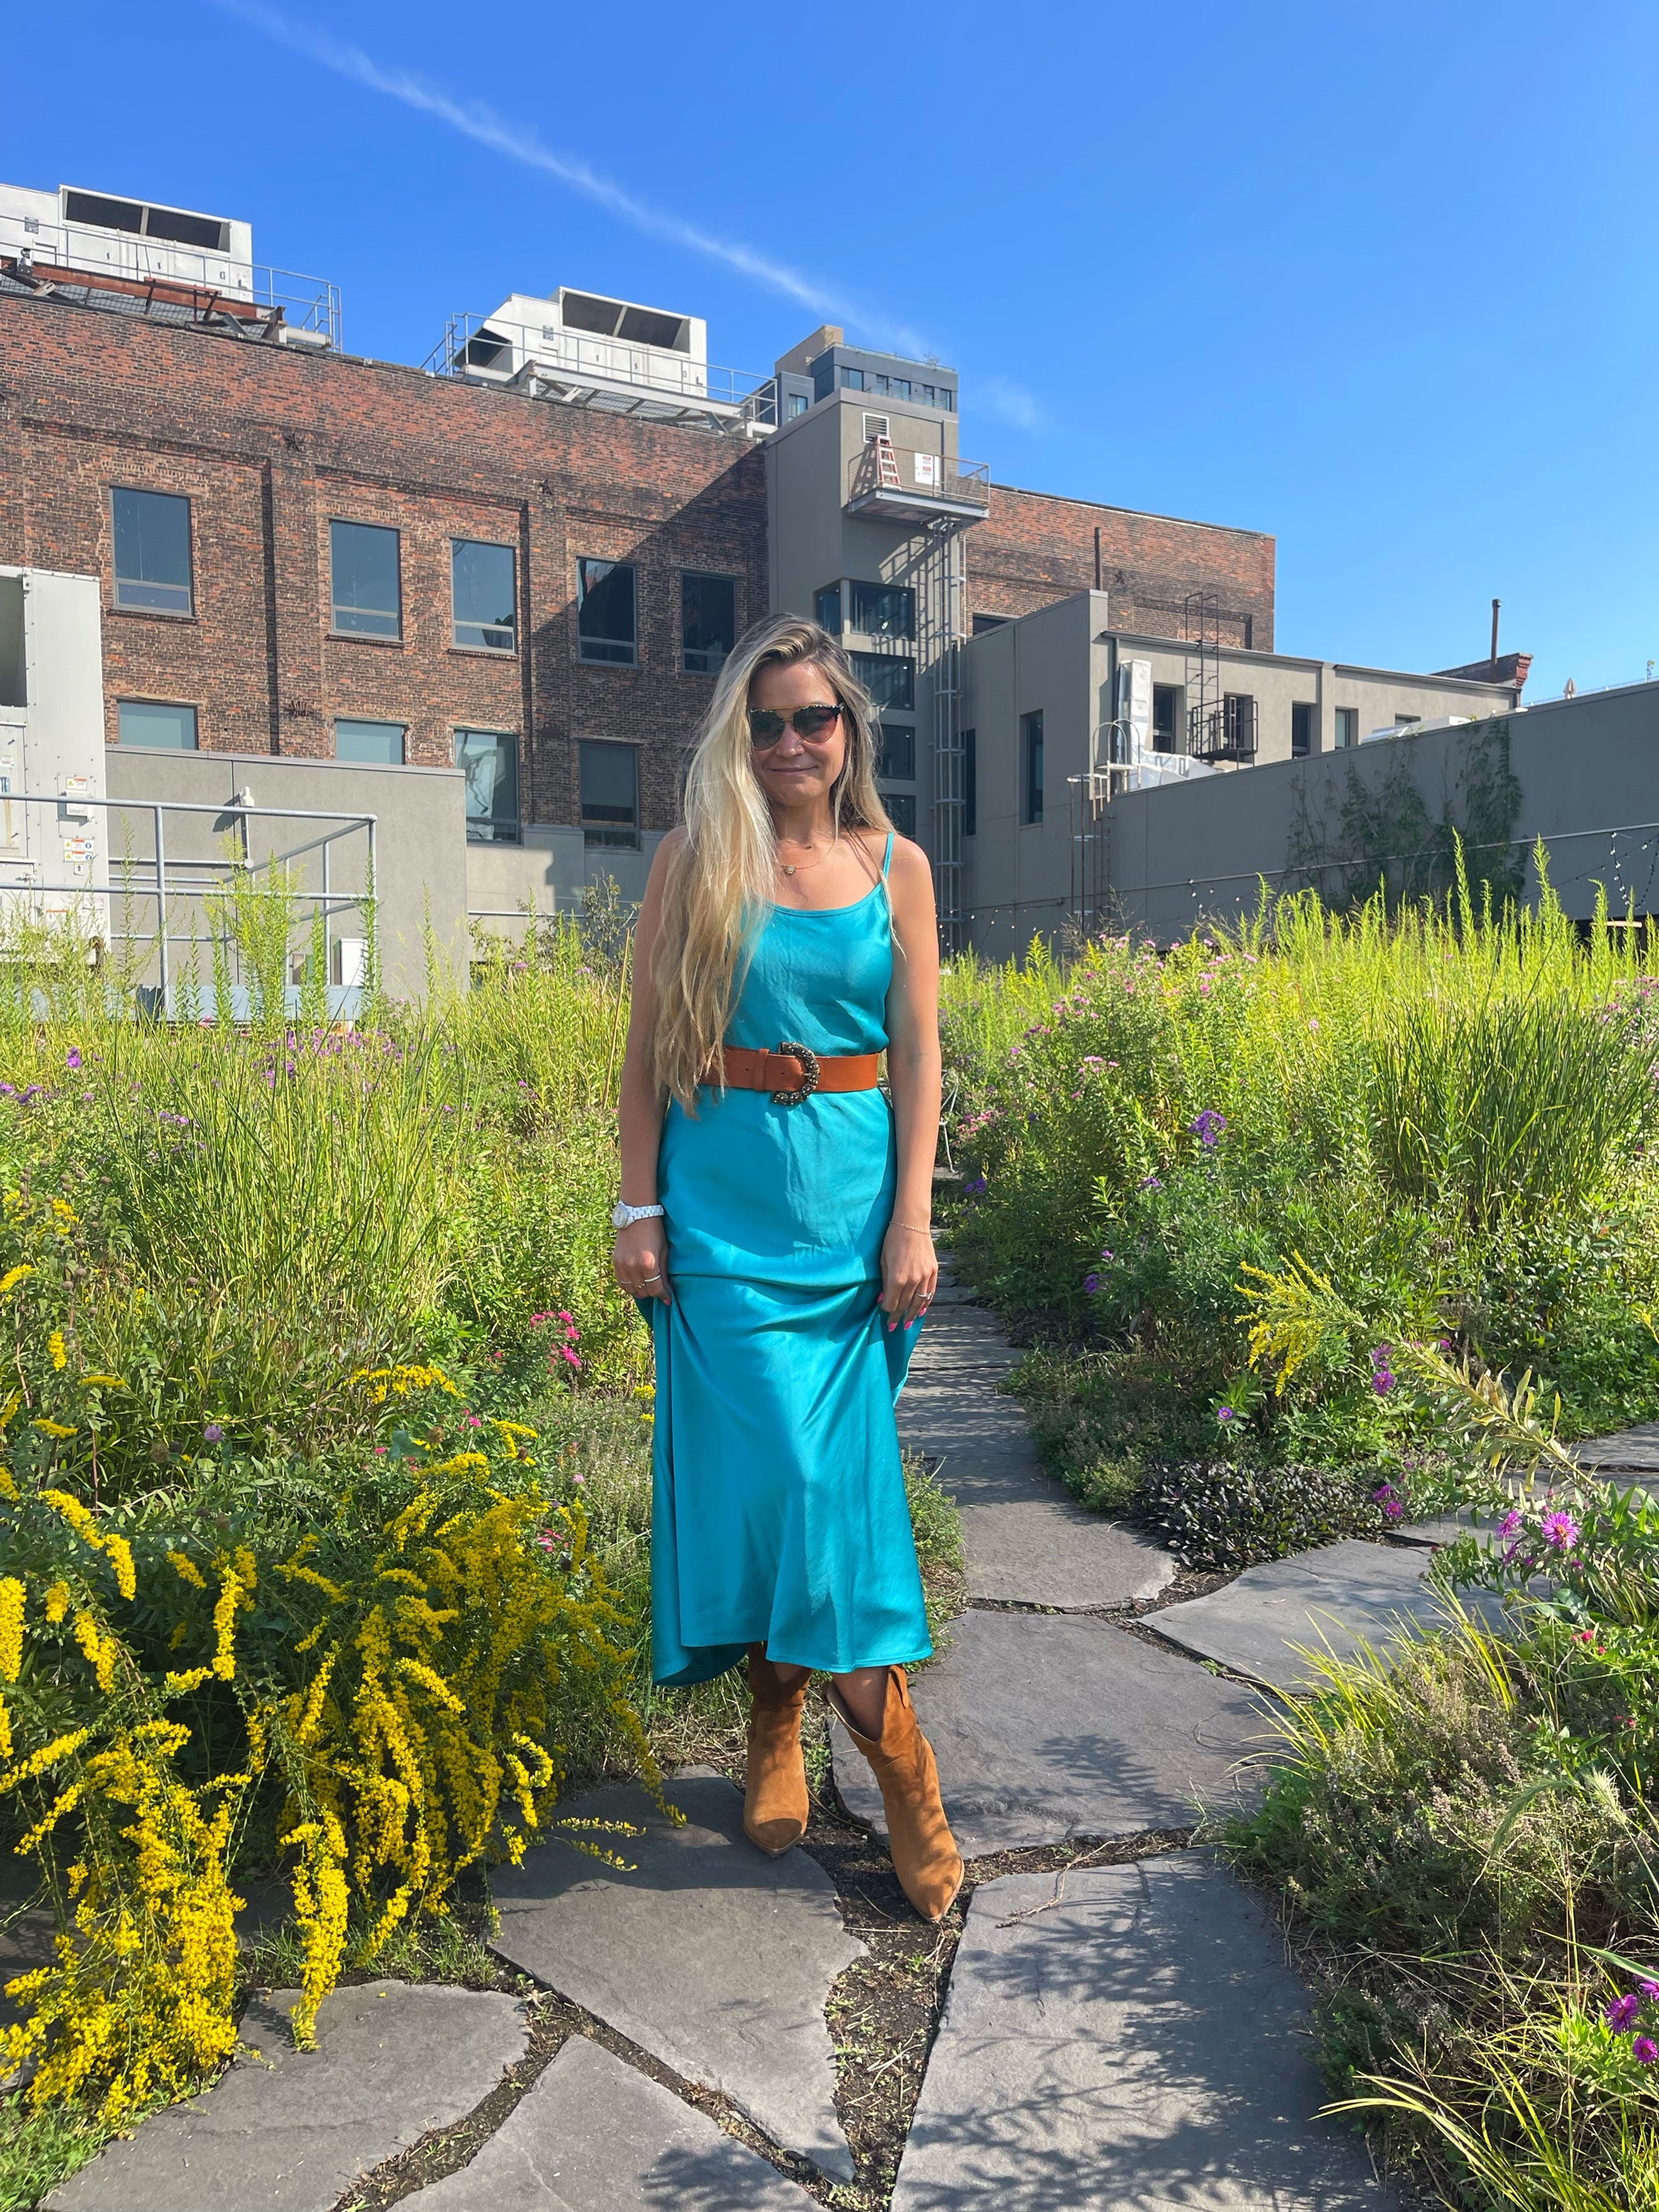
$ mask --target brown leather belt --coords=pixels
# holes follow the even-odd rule
[[[799,1042],[784,1042],[775,1050],[724,1046],[703,1080],[712,1085],[723,1075],[726,1086],[769,1092],[776,1103],[794,1107],[813,1093],[846,1093],[877,1087],[879,1054],[819,1055]]]

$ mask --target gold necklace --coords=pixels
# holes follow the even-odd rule
[[[787,877],[793,877],[801,872],[807,872],[822,862],[835,848],[833,839],[817,860],[805,863],[788,863],[775,856],[775,864]],[[817,849],[809,845],[808,850]]]

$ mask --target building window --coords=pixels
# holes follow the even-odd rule
[[[799,392],[787,394],[786,400],[786,420],[793,420],[804,415],[808,410],[810,403],[806,396]]]
[[[717,676],[736,642],[736,583],[728,577],[685,571],[681,577],[683,665],[685,672]]]
[[[965,837],[976,835],[976,730],[970,728],[963,732],[963,833]]]
[[[1308,757],[1317,750],[1316,740],[1317,707],[1312,702],[1295,702],[1291,709],[1291,758]]]
[[[896,831],[906,838],[914,838],[915,834],[915,798],[914,793],[884,792],[881,793],[882,801]]]
[[[865,635],[913,638],[915,633],[915,593],[910,588],[854,580],[849,584],[850,603],[848,619],[849,629]]]
[[[464,774],[467,842],[517,843],[520,839],[517,738],[510,734],[472,730],[457,730],[455,740],[456,763]]]
[[[1258,747],[1258,704],[1252,695],[1224,694],[1223,706],[1224,756],[1235,759],[1254,758]]]
[[[121,699],[118,703],[118,739],[122,744],[173,750],[198,750],[198,710],[195,706]]]
[[[1423,718],[1418,714],[1396,710],[1393,718],[1395,726],[1398,729],[1403,729],[1417,725]]]
[[[1356,746],[1359,741],[1359,711],[1352,708],[1339,708],[1334,710],[1335,731],[1335,744],[1340,750]]]
[[[842,387],[846,389],[862,392],[867,388],[864,370],[843,366],[840,370],[840,381]]]
[[[492,543],[452,540],[453,642],[459,647],[512,653],[516,647],[516,558],[513,547]]]
[[[581,824],[586,846],[639,847],[638,754],[635,745],[611,742],[587,740],[580,743],[580,781]]]
[[[393,528],[336,520],[331,521],[331,624],[334,632],[396,640],[401,637],[401,605],[398,532]]]
[[[583,558],[578,560],[578,623],[579,658],[584,662],[632,666],[637,664],[636,571],[631,564]]]
[[[405,726],[392,722],[337,718],[334,725],[336,758],[343,761],[380,765],[404,765],[405,761]]]
[[[867,693],[878,714],[884,710],[915,711],[915,662],[909,656],[854,652],[848,656],[855,678]]]
[[[915,732],[913,724],[882,722],[878,728],[876,774],[879,779],[903,781],[915,781]]]
[[[975,636],[987,634],[994,629],[1006,625],[1011,618],[997,614],[975,612],[971,617],[971,634]]]
[[[819,626],[833,635],[839,636],[842,630],[842,592],[840,583],[821,588],[815,594],[815,617]]]
[[[116,487],[111,492],[114,559],[114,605],[120,608],[191,616],[193,612],[191,501],[185,496]]]
[[[1175,754],[1179,750],[1178,735],[1181,712],[1182,686],[1154,684],[1152,691],[1152,747],[1158,753]]]
[[[1041,823],[1043,818],[1043,715],[1041,710],[1020,717],[1021,748],[1021,822],[1029,824]]]

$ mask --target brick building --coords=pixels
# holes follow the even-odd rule
[[[1082,594],[1103,593],[1114,630],[1175,641],[1207,623],[1212,647],[1273,654],[1275,544],[1270,537],[994,485],[958,455],[955,372],[856,349],[826,327],[746,383],[709,368],[700,321],[566,290],[452,328],[431,372],[340,353],[337,306],[302,313],[253,262],[245,226],[130,202],[0,188],[0,563],[100,578],[107,744],[465,770],[469,841],[480,846],[477,910],[505,912],[528,891],[559,899],[603,865],[635,892],[656,838],[676,817],[684,756],[734,637],[772,608],[811,611],[839,630],[884,708],[884,784],[895,818],[929,848],[947,917],[970,903],[976,763],[961,716],[970,640]],[[1074,749],[1088,774],[1119,713],[1088,699]]]

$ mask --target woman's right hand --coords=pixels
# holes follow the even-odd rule
[[[666,1239],[661,1216],[634,1223],[617,1233],[612,1262],[617,1283],[625,1292],[637,1298],[658,1297],[669,1305],[672,1303],[666,1272]]]

